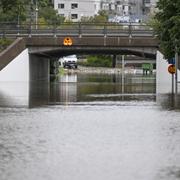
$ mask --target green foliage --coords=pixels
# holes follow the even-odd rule
[[[26,3],[27,5],[28,1],[29,0],[12,0],[14,1],[10,0],[1,0],[0,4],[1,6],[0,7],[2,8],[3,12],[8,12],[10,10],[15,10],[17,13],[17,10],[20,6],[21,8],[25,6]]]
[[[163,53],[166,58],[170,58],[174,57],[175,51],[175,46],[180,54],[180,51],[180,6],[180,1],[178,0],[159,0],[158,4],[157,2],[157,8],[160,10],[156,13],[153,26],[160,40],[160,47]]]
[[[51,0],[38,0],[38,3],[39,7],[45,7],[52,6]],[[36,3],[35,1],[34,4]]]
[[[103,10],[101,11],[99,11],[98,15],[96,15],[92,17],[83,17],[81,18],[81,22],[91,22],[98,23],[107,22],[108,18],[108,14],[107,11]]]
[[[1,51],[8,47],[12,42],[12,40],[4,38],[1,38],[0,41],[0,51]]]
[[[95,15],[93,21],[94,22],[98,23],[107,22],[108,18],[108,14],[107,11],[103,10],[101,11],[99,11],[98,15]]]
[[[22,20],[25,20],[27,14],[26,13],[26,4],[29,2],[26,0],[14,0],[13,2],[10,0],[1,0],[0,5],[0,21],[18,21],[18,18]]]
[[[98,55],[96,56],[89,56],[88,55],[87,60],[83,65],[87,66],[98,67],[112,67],[112,58],[110,56],[102,55]]]
[[[3,22],[8,22],[6,21],[13,22],[17,22],[21,23],[22,22],[35,21],[35,13],[38,8],[38,22],[43,20],[42,19],[46,20],[45,21],[45,23],[52,23],[57,22],[57,24],[63,22],[64,20],[64,18],[59,15],[58,15],[57,11],[53,8],[51,0],[0,0],[0,21]]]
[[[59,75],[64,75],[65,71],[63,67],[60,67],[59,70]]]
[[[92,17],[82,16],[81,18],[81,22],[93,22],[93,17],[91,16]]]
[[[49,7],[44,7],[40,9],[39,14],[39,18],[44,18],[45,22],[47,23],[51,23],[62,24],[60,23],[64,22],[64,17],[63,17],[57,14],[59,13],[52,8],[54,7],[47,6]]]

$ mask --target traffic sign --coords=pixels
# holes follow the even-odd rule
[[[175,66],[175,57],[174,57],[170,59],[168,59],[168,63],[170,64],[174,64]]]
[[[65,46],[71,46],[73,43],[72,39],[69,37],[65,37],[63,43]]]
[[[176,65],[172,64],[168,66],[168,71],[170,74],[174,74],[176,70],[175,71],[175,66]]]

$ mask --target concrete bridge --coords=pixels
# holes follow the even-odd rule
[[[49,79],[49,72],[50,66],[55,66],[56,63],[59,57],[72,54],[105,54],[116,55],[123,54],[134,55],[147,58],[156,59],[156,54],[158,47],[158,41],[156,37],[155,37],[151,28],[144,25],[134,24],[103,24],[91,24],[76,23],[72,24],[62,24],[57,27],[51,27],[40,25],[36,26],[30,25],[29,26],[25,25],[1,24],[0,32],[0,36],[10,38],[15,40],[9,47],[0,54],[0,70],[7,66],[13,59],[25,49],[28,48],[29,55],[30,77],[31,80],[44,79]],[[69,44],[64,42],[68,40],[72,42]],[[115,57],[113,61],[114,66],[115,64]]]

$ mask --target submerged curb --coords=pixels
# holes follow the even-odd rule
[[[95,74],[93,73],[98,74],[120,74],[122,73],[122,69],[120,68],[112,68],[96,67],[90,67],[78,66],[78,68],[76,69],[66,69],[64,70],[66,74],[67,73],[81,73],[90,74],[92,73]],[[127,68],[125,68],[125,72],[123,73],[130,74],[143,73],[140,71],[142,71],[141,69]]]

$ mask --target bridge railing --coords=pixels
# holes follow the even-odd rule
[[[123,23],[119,24],[115,23],[81,23],[83,22],[75,23],[62,23],[58,25],[56,24],[34,24],[28,23],[30,24],[24,23],[25,24],[7,23],[1,23],[0,21],[0,37],[5,36],[15,37],[18,36],[50,36],[103,36],[124,36],[128,37],[139,36],[154,36],[154,33],[152,28],[146,25],[137,23]]]

